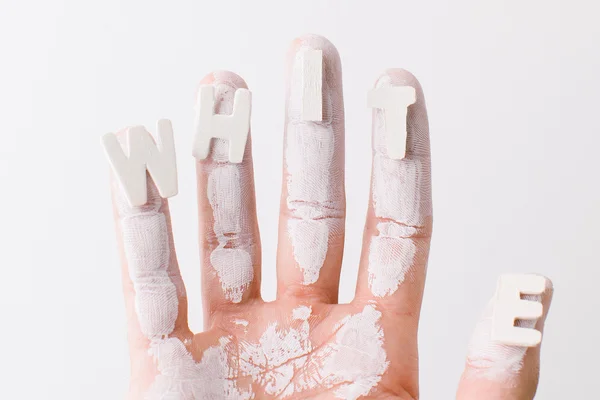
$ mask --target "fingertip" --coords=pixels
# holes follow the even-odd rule
[[[294,39],[291,43],[287,57],[288,70],[290,74],[296,60],[297,54],[302,51],[311,50],[319,50],[322,52],[323,64],[323,77],[327,84],[332,89],[338,88],[342,86],[341,71],[341,59],[338,51],[335,45],[328,39],[323,36],[312,34],[305,34]]]
[[[344,172],[344,110],[340,56],[334,45],[322,35],[307,34],[298,37],[291,42],[286,58],[286,97],[284,139],[284,182],[282,193],[280,235],[278,250],[278,297],[288,297],[291,292],[297,297],[306,290],[319,293],[319,301],[330,302],[337,299],[337,295],[342,254],[345,211]],[[290,287],[303,289],[289,291]]]
[[[200,82],[200,85],[214,85],[225,84],[232,87],[232,88],[239,89],[239,88],[248,89],[248,87],[245,81],[242,77],[235,73],[230,71],[224,70],[216,70],[204,76]]]
[[[374,88],[389,86],[395,87],[402,86],[412,86],[417,92],[417,102],[422,101],[423,95],[422,87],[419,81],[414,74],[407,70],[402,68],[389,68],[380,74],[376,81],[375,80]]]
[[[329,59],[335,59],[339,60],[340,56],[338,51],[336,47],[330,40],[323,36],[315,34],[305,34],[296,38],[291,42],[290,49],[290,54],[295,54],[299,49],[305,48],[323,51],[323,55]]]

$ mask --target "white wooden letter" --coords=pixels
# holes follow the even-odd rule
[[[317,50],[309,49],[301,52],[302,62],[302,106],[301,112],[302,120],[307,121],[322,121],[322,104],[323,100],[322,85],[322,50]]]
[[[408,106],[416,102],[416,90],[410,86],[398,86],[396,87],[386,87],[376,88],[369,91],[367,102],[369,107],[383,109],[385,114],[386,136],[386,144],[388,156],[392,159],[401,159],[405,157],[407,133],[406,124],[407,112]]]
[[[211,138],[227,139],[229,143],[229,162],[236,163],[242,162],[250,126],[251,98],[251,94],[249,90],[245,89],[237,89],[234,97],[233,112],[229,115],[214,114],[214,87],[211,85],[204,85],[200,88],[198,99],[196,120],[195,135],[192,154],[198,160],[207,159],[210,149]]]
[[[111,167],[125,194],[131,206],[140,206],[147,203],[147,189],[146,170],[149,172],[162,198],[174,197],[178,192],[176,159],[172,126],[169,120],[164,119],[157,122],[157,129],[158,143],[156,144],[151,134],[142,126],[135,126],[128,129],[126,133],[125,151],[114,133],[108,133],[103,136],[103,145]]]
[[[543,305],[539,302],[521,299],[521,295],[541,295],[546,289],[546,279],[541,276],[530,274],[507,274],[500,277],[497,288],[492,325],[492,340],[509,345],[533,347],[541,343],[542,335],[540,331],[533,329],[515,326],[515,319],[536,320],[543,315]]]

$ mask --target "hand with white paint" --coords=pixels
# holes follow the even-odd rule
[[[196,158],[203,300],[206,332],[193,334],[187,324],[187,296],[177,263],[167,200],[163,184],[177,191],[167,173],[160,182],[151,169],[146,182],[132,183],[129,171],[139,172],[131,158],[150,153],[153,169],[175,168],[168,134],[155,149],[143,136],[128,142],[123,131],[116,136],[132,164],[117,154],[113,160],[113,200],[122,260],[124,289],[129,325],[131,372],[130,399],[358,399],[419,399],[417,332],[432,226],[429,132],[424,96],[418,81],[406,70],[387,70],[378,80],[369,97],[373,112],[373,158],[370,203],[366,220],[356,296],[350,304],[336,304],[344,241],[345,209],[344,168],[344,113],[340,57],[332,44],[319,36],[305,36],[294,41],[288,54],[284,163],[277,261],[277,300],[266,304],[260,297],[261,250],[255,203],[251,138],[243,119],[250,116],[243,102],[234,106],[235,92],[248,87],[239,76],[221,71],[209,75],[201,82],[215,89],[204,90],[200,113],[194,151]],[[457,396],[461,400],[532,399],[536,391],[539,365],[539,347],[503,344],[492,339],[493,306],[476,328]],[[532,308],[516,323],[522,328],[542,330],[552,293],[550,282],[543,277],[541,292],[538,280],[530,279],[533,285],[520,287],[518,278],[501,291],[510,303],[496,314],[510,321],[513,310],[518,319],[521,299],[542,302],[543,316]],[[238,148],[231,152],[230,141],[244,144],[243,158]],[[232,114],[238,120],[213,118],[213,114]],[[504,337],[518,338],[511,329],[503,329]],[[136,128],[136,136],[148,134]],[[115,153],[115,141],[107,140]],[[137,144],[144,149],[126,148]]]

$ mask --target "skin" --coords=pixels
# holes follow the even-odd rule
[[[287,219],[291,217],[285,201],[287,196],[285,163],[282,195],[277,266],[278,285],[277,300],[267,303],[262,300],[260,294],[260,239],[257,221],[252,172],[251,141],[249,139],[242,167],[250,172],[242,205],[242,213],[249,222],[248,236],[254,250],[252,259],[254,277],[239,303],[232,303],[224,294],[215,271],[210,264],[209,254],[216,246],[213,230],[213,211],[206,196],[208,173],[214,162],[211,158],[197,162],[198,205],[205,331],[194,335],[187,325],[187,301],[184,290],[180,291],[178,313],[174,330],[168,337],[181,339],[196,362],[200,361],[205,350],[218,344],[221,337],[229,337],[232,343],[228,348],[228,360],[234,369],[238,352],[245,342],[256,343],[269,324],[276,323],[284,330],[292,326],[292,310],[302,305],[312,307],[309,338],[314,350],[334,341],[337,324],[345,317],[359,313],[370,303],[382,314],[379,322],[384,334],[384,346],[389,365],[380,381],[364,399],[419,399],[417,332],[432,229],[432,218],[428,215],[410,238],[418,250],[406,279],[394,293],[382,298],[373,296],[368,287],[368,254],[371,237],[377,234],[376,224],[381,221],[375,215],[373,204],[368,207],[356,295],[351,304],[337,305],[338,288],[343,250],[344,232],[339,232],[329,240],[327,256],[318,281],[310,285],[302,284],[302,275],[293,256],[287,229]],[[113,195],[118,242],[121,256],[131,362],[131,383],[128,399],[143,399],[159,372],[155,360],[147,353],[151,342],[140,330],[140,318],[135,309],[135,289],[130,277],[128,261],[124,251],[121,218],[118,208],[119,187],[113,179]],[[488,379],[468,359],[456,397],[461,400],[500,399],[533,399],[538,383],[540,346],[527,350],[523,365],[519,372],[500,379]],[[422,91],[416,78],[404,70],[389,70],[384,73],[396,84],[409,84],[417,89],[419,102],[409,108],[407,131],[407,157],[418,156],[429,162],[429,140],[426,110]],[[324,75],[332,87],[337,87],[340,98],[334,99],[341,104],[341,73],[335,72],[339,57],[336,50],[326,39],[314,36],[305,36],[293,41],[288,58],[288,73],[296,51],[302,46],[324,49],[324,59],[328,69]],[[162,198],[160,210],[166,217],[171,248],[171,281],[183,287],[177,263],[171,230],[168,201]],[[247,87],[242,79],[233,73],[212,73],[202,80],[202,84],[229,85],[233,88]],[[334,399],[336,387],[319,385],[309,390],[295,393],[287,398]],[[276,398],[265,392],[263,385],[247,376],[238,376],[237,383],[240,388],[251,388],[257,399]],[[551,288],[542,297],[545,313],[535,327],[542,331],[551,297]],[[338,110],[336,130],[343,136],[343,106]],[[335,151],[344,153],[343,141],[337,140]],[[344,192],[344,180],[339,178],[335,183]],[[234,322],[239,319],[250,321],[246,327]],[[346,202],[342,202],[342,223],[344,219]],[[343,168],[343,155],[340,164],[331,168]],[[152,179],[148,177],[149,191],[153,186]],[[411,148],[418,141],[425,146]]]

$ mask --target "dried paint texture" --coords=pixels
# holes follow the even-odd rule
[[[285,147],[285,161],[287,172],[287,205],[289,212],[288,232],[292,244],[294,257],[303,274],[303,284],[311,284],[316,282],[327,255],[328,245],[331,239],[340,235],[343,230],[344,202],[343,183],[343,102],[341,86],[338,82],[341,76],[341,69],[336,49],[328,42],[321,38],[311,36],[303,39],[303,43],[297,51],[291,69],[288,91],[287,116]],[[303,52],[312,49],[323,49],[322,116],[322,121],[304,121],[302,117],[304,81],[302,74]]]
[[[469,346],[467,357],[467,362],[473,368],[468,368],[465,373],[477,377],[495,381],[502,381],[509,380],[517,376],[524,366],[524,359],[528,348],[519,346],[507,345],[492,340],[491,336],[493,313],[493,299],[488,305],[483,317],[477,324]],[[534,328],[536,324],[537,320],[518,320],[516,326],[527,328]],[[532,301],[541,301],[541,295],[527,295],[522,298]]]
[[[240,343],[240,356],[239,363],[242,373],[251,375],[254,382],[258,382],[264,389],[267,394],[286,396],[294,392],[295,386],[292,380],[297,370],[301,369],[306,362],[307,355],[311,350],[311,345],[309,339],[309,325],[308,321],[311,311],[310,307],[302,307],[293,311],[293,318],[290,329],[284,330],[280,329],[277,323],[270,324],[257,343]]]
[[[413,263],[416,252],[416,247],[414,242],[410,237],[416,233],[415,228],[398,225],[393,223],[388,222],[377,224],[379,235],[372,238],[370,246],[369,257],[369,286],[372,292],[375,296],[382,297],[393,293],[404,280],[407,272]]]
[[[140,327],[143,334],[149,338],[160,338],[169,334],[173,331],[178,310],[178,300],[176,288],[169,276],[168,269],[170,261],[170,253],[166,220],[164,214],[160,212],[161,200],[156,188],[152,185],[149,203],[144,206],[126,211],[122,208],[121,224],[125,253],[128,263],[130,277],[136,294],[135,299],[135,308],[139,318]]]
[[[294,258],[302,270],[305,284],[310,284],[316,282],[319,276],[320,270],[325,260],[328,247],[329,227],[327,223],[322,221],[290,219],[288,223],[288,228],[294,251]]]
[[[286,329],[280,328],[277,323],[270,324],[257,343],[244,343],[239,346],[239,364],[241,372],[251,375],[254,381],[260,383],[269,395],[284,397],[303,391],[308,391],[317,387],[335,388],[335,395],[342,399],[355,399],[370,392],[380,381],[389,364],[383,346],[383,332],[379,324],[381,313],[369,304],[360,313],[345,317],[336,327],[335,337],[315,349],[309,340],[310,332],[309,320],[311,311],[310,307],[300,307],[294,310],[290,327]]]
[[[229,144],[226,139],[213,139],[210,156],[212,161],[204,164],[208,175],[208,182],[206,194],[213,211],[214,227],[214,235],[218,244],[211,252],[209,258],[219,280],[224,294],[227,299],[235,303],[241,302],[244,291],[250,286],[254,276],[253,259],[255,244],[252,240],[250,215],[245,215],[242,210],[246,209],[246,202],[251,201],[251,173],[251,164],[247,163],[248,150],[244,156],[246,162],[236,164],[228,162]],[[229,84],[222,83],[215,85],[215,113],[222,114],[231,114],[233,107],[233,99],[236,88]]]
[[[178,312],[179,297],[186,297],[185,289],[181,280],[173,278],[180,275],[171,250],[166,217],[163,211],[163,200],[153,182],[148,178],[147,187],[147,203],[141,206],[131,206],[128,201],[120,185],[113,179],[113,189],[123,242],[123,248],[127,262],[128,272],[132,282],[135,293],[135,308],[142,333],[150,339],[161,339],[173,331]],[[125,152],[127,152],[127,141],[122,133],[117,135],[119,141]]]
[[[236,237],[242,233],[241,202],[241,187],[239,170],[236,165],[228,164],[214,168],[210,174],[207,191],[207,195],[213,211],[214,221],[214,231],[219,245],[210,253],[210,262],[217,273],[226,297],[235,303],[240,302],[244,291],[251,284],[253,276],[252,260],[249,251],[243,248],[226,248],[225,246],[234,244]]]
[[[321,376],[333,377],[331,384],[339,385],[335,392],[338,398],[354,400],[361,396],[367,395],[380,381],[389,364],[383,346],[383,331],[378,324],[382,314],[371,305],[367,305],[361,313],[347,317],[340,322],[335,341],[321,351],[328,355],[324,364]]]
[[[372,202],[375,215],[381,222],[376,225],[379,235],[372,237],[369,250],[369,287],[375,296],[382,297],[393,294],[404,281],[414,262],[417,250],[413,237],[432,214],[429,149],[427,119],[421,91],[417,89],[417,104],[408,107],[407,129],[408,135],[406,157],[398,161],[389,157],[386,147],[386,135],[395,134],[386,130],[384,109],[374,109],[373,130],[373,157]],[[378,80],[376,87],[386,87],[404,85],[412,85],[416,82],[394,80],[389,75],[385,75]]]
[[[196,363],[187,349],[179,339],[174,338],[161,341],[152,347],[152,353],[156,359],[159,372],[160,372],[145,398],[151,400],[175,399],[180,400],[211,399],[220,399],[224,398],[244,400],[253,398],[251,391],[238,390],[235,380],[237,373],[229,362],[228,352],[229,339],[221,338],[219,345],[208,348],[204,351],[201,361]]]

